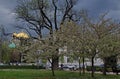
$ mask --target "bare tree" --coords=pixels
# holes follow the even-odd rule
[[[52,40],[53,37],[53,30],[58,30],[61,24],[62,24],[67,20],[71,20],[69,19],[74,20],[74,18],[76,22],[74,11],[73,13],[74,9],[73,8],[76,3],[79,0],[60,0],[62,1],[56,0],[20,0],[18,4],[16,10],[16,14],[17,12],[18,18],[19,18],[31,25],[28,28],[35,31],[38,34],[39,38],[42,38],[42,29],[45,28],[49,30],[49,33],[51,37]],[[53,63],[55,63],[54,68],[57,68],[58,66],[58,58],[56,55],[54,59],[56,62]]]

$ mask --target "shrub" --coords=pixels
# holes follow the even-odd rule
[[[1,67],[0,65],[0,69],[45,69],[45,67],[44,66],[40,66],[38,67],[33,65],[29,66],[19,66],[7,65],[2,65]]]
[[[96,66],[94,66],[94,70],[97,71],[102,71],[102,67]],[[91,71],[91,66],[88,66],[86,67],[87,71]]]

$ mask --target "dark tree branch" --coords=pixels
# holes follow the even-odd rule
[[[50,25],[49,25],[51,29],[52,27],[52,23],[46,14],[44,13],[43,8],[42,6],[42,8],[40,7],[41,5],[39,0],[36,2],[38,2],[38,6],[40,11],[42,15],[43,17],[44,15],[44,18],[48,21]],[[42,4],[43,4],[43,3],[42,2]]]
[[[67,16],[73,7],[73,5],[72,0],[68,1],[69,0],[66,0],[66,7],[64,15],[62,17],[61,24],[63,24]]]
[[[52,0],[53,6],[54,4],[54,10],[55,8],[54,13],[54,17],[55,29],[58,30],[57,23],[57,7],[54,0]]]

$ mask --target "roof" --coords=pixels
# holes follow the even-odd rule
[[[16,34],[18,33],[13,33],[13,36],[19,38],[29,38],[28,34],[24,32],[19,32],[21,33]]]
[[[11,45],[10,43],[8,47],[11,48],[15,48],[16,46],[12,41]]]

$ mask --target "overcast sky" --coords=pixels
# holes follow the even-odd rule
[[[16,0],[0,0],[0,25],[4,25],[7,29],[5,30],[10,31],[14,28],[10,28],[13,26],[11,25],[15,23],[15,16],[14,9],[16,5]]]
[[[77,4],[76,9],[84,9],[88,10],[90,14],[92,14],[93,17],[95,15],[96,16],[104,12],[109,12],[108,16],[113,18],[115,19],[119,19],[120,17],[120,0],[80,0]],[[0,0],[0,26],[1,24],[3,25],[10,29],[11,28],[12,30],[12,26],[15,22],[15,18],[14,9],[16,5],[16,1],[18,0]]]

